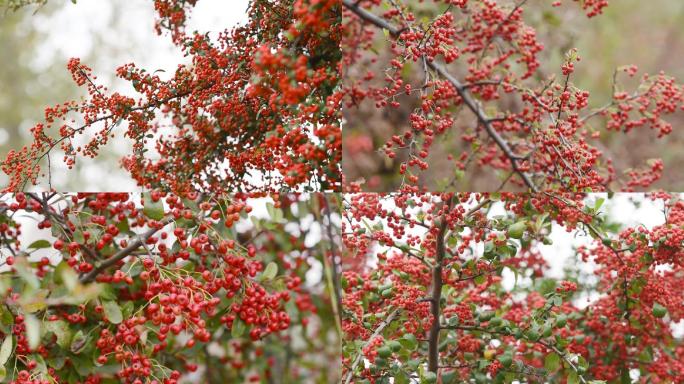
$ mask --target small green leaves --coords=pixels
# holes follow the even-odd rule
[[[51,247],[51,243],[49,241],[42,239],[41,240],[37,240],[32,243],[27,247],[30,249],[40,249],[49,248]]]
[[[123,320],[123,315],[121,309],[118,304],[114,301],[103,301],[102,305],[104,310],[105,315],[111,324],[120,324]]]
[[[381,291],[381,295],[383,298],[387,298],[391,297],[393,293],[393,289],[392,288],[388,288]]]
[[[555,320],[555,325],[557,328],[561,328],[565,326],[567,322],[567,316],[563,314],[561,314],[557,316]]]
[[[37,290],[40,286],[40,282],[32,270],[26,257],[21,256],[15,259],[14,267],[19,277],[24,280],[28,287]]]
[[[13,337],[12,335],[7,335],[4,340],[0,348],[0,366],[4,366],[8,360],[12,353],[14,348]]]
[[[503,319],[500,317],[493,317],[493,318],[489,320],[489,326],[493,327],[497,327],[502,325],[503,323]]]
[[[0,348],[0,381],[4,382],[7,372],[5,365],[9,359],[13,352],[14,348],[13,337],[12,335],[8,335],[4,340]]]
[[[143,214],[149,218],[158,221],[164,219],[164,209],[163,202],[160,200],[156,201],[152,201],[151,194],[144,194],[144,203]]]
[[[379,356],[382,358],[389,358],[392,354],[392,353],[391,349],[387,346],[383,346],[377,349],[378,356]]]
[[[278,265],[274,262],[270,262],[266,267],[263,272],[261,276],[262,281],[263,280],[271,280],[275,278],[277,274],[278,270]]]
[[[430,371],[424,373],[422,378],[421,383],[429,384],[436,383],[437,381],[437,377],[436,373]]]
[[[79,286],[78,277],[77,273],[65,262],[63,260],[56,268],[55,273],[61,280],[70,292],[72,292]]]
[[[544,363],[544,368],[549,372],[555,372],[560,366],[560,357],[555,352],[551,352],[546,355]]]
[[[527,226],[526,221],[522,220],[510,225],[507,230],[507,233],[510,238],[519,239],[521,239],[524,232]]]
[[[241,337],[244,333],[246,327],[243,321],[239,319],[235,319],[233,322],[231,330],[231,336],[236,339]]]
[[[496,314],[492,311],[485,311],[484,312],[480,312],[477,316],[479,321],[482,322],[490,321],[495,315]]]
[[[52,332],[56,336],[58,345],[66,350],[70,346],[71,338],[71,332],[68,325],[65,321],[61,320],[55,321],[49,321],[45,323],[46,329],[48,332]]]
[[[533,342],[539,341],[540,335],[536,327],[534,327],[526,331],[525,335],[527,339]]]
[[[498,357],[499,362],[505,367],[507,368],[511,366],[513,361],[512,354],[507,352],[502,354]]]
[[[402,346],[399,342],[395,340],[392,340],[388,342],[387,345],[393,352],[398,352],[401,350]]]
[[[72,353],[77,354],[81,353],[85,348],[87,344],[88,339],[81,329],[74,336],[71,341],[70,349]]]
[[[417,340],[415,335],[411,333],[406,333],[398,341],[403,347],[409,350],[414,350],[417,344]]]
[[[666,308],[660,304],[656,302],[654,302],[652,309],[652,314],[657,318],[663,318],[667,313],[668,312]]]
[[[26,334],[29,347],[31,350],[35,350],[40,344],[41,332],[41,324],[39,320],[35,316],[31,314],[25,314],[24,317],[25,317],[24,321],[26,329]]]

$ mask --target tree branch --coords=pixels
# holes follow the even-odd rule
[[[335,311],[336,309],[340,324],[342,321],[342,292],[340,280],[340,274],[338,260],[337,261],[338,256],[335,244],[335,239],[332,227],[332,213],[330,209],[330,201],[325,193],[323,195],[325,202],[325,212],[328,222],[326,226],[327,236],[330,242],[331,262],[332,260],[331,266],[332,280],[334,292],[334,302],[336,306]]]
[[[376,337],[391,323],[401,310],[397,308],[381,323],[364,345],[362,349],[366,347]],[[362,360],[363,353],[359,353],[356,357],[350,368],[344,381],[345,384],[350,384],[352,381],[354,376],[354,372],[356,368]]]
[[[173,221],[173,218],[168,217],[161,221],[161,225],[157,228],[151,228],[131,242],[127,247],[122,249],[107,259],[98,264],[95,268],[86,274],[81,276],[80,282],[84,284],[92,282],[97,278],[97,276],[108,268],[116,264],[123,259],[131,254],[140,247],[151,237],[167,225]]]
[[[442,265],[445,255],[445,236],[448,225],[447,219],[447,215],[451,208],[453,196],[441,207],[444,211],[442,215],[442,221],[439,227],[439,232],[436,239],[436,247],[435,264],[432,273],[431,314],[433,318],[433,322],[429,331],[428,338],[428,370],[432,372],[437,373],[439,366],[439,345],[440,323],[440,306],[443,281],[442,276]]]

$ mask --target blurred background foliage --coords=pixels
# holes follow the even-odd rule
[[[684,2],[668,0],[612,0],[603,15],[588,19],[579,8],[566,4],[559,8],[550,7],[551,1],[535,0],[526,2],[524,15],[527,22],[537,29],[538,37],[547,48],[540,54],[541,72],[544,77],[559,73],[562,60],[566,52],[575,46],[582,59],[577,65],[572,80],[575,85],[591,92],[590,106],[598,107],[610,100],[613,71],[620,66],[635,64],[639,67],[639,77],[644,73],[657,74],[661,70],[684,83],[684,68],[681,57],[684,53]],[[408,129],[408,116],[416,105],[415,100],[405,100],[397,113],[388,114],[366,105],[359,109],[345,110],[343,169],[348,181],[366,179],[365,189],[383,191],[396,189],[401,180],[398,173],[401,155],[391,162],[382,151],[373,151],[381,146],[393,135]],[[674,124],[674,133],[660,140],[654,133],[646,130],[636,130],[628,134],[602,131],[600,148],[607,158],[612,158],[618,172],[631,168],[642,167],[649,158],[663,158],[665,165],[664,176],[652,187],[668,190],[684,190],[684,181],[677,167],[684,161],[684,131],[678,128],[684,124],[684,112],[667,119]],[[439,180],[451,180],[454,176],[453,164],[445,159],[448,152],[457,156],[466,148],[460,140],[459,130],[457,126],[451,134],[435,142],[428,161],[432,167],[422,175],[421,182],[429,188],[441,185]],[[496,189],[505,175],[496,175],[488,170],[481,172],[476,168],[468,168],[477,172],[466,172],[455,186],[458,190],[482,191]],[[377,71],[388,62],[385,54],[376,65]],[[430,12],[430,3],[421,3],[421,11]],[[628,90],[634,83],[625,82],[624,75],[621,81]],[[598,118],[593,124],[602,124]]]
[[[0,155],[4,158],[6,153],[12,148],[18,148],[27,144],[30,136],[28,130],[36,121],[42,119],[44,107],[66,98],[74,97],[76,91],[64,66],[51,65],[46,68],[37,68],[34,58],[42,47],[41,41],[45,39],[45,34],[34,28],[32,18],[37,11],[49,16],[53,14],[57,5],[24,7],[29,1],[4,0],[0,2],[0,52],[2,52],[3,64],[0,68],[0,126]]]

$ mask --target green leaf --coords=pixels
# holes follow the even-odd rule
[[[577,358],[577,362],[578,370],[581,372],[587,372],[585,371],[589,368],[589,364],[588,363],[584,357],[580,355],[578,355]]]
[[[144,203],[143,214],[149,218],[153,219],[158,221],[164,219],[164,211],[163,202],[160,200],[154,202],[149,194],[144,194]]]
[[[417,344],[417,340],[414,334],[408,333],[407,333],[402,336],[402,338],[398,339],[399,343],[405,348],[409,350],[413,350],[416,346]]]
[[[275,223],[282,221],[283,217],[284,217],[283,212],[280,208],[275,208],[274,204],[269,202],[266,206],[267,210],[268,213],[271,218],[271,221]]]
[[[73,292],[77,288],[79,284],[78,277],[77,273],[65,262],[61,262],[56,268],[56,273],[61,279],[64,284],[69,291],[69,292]]]
[[[105,301],[101,304],[103,305],[104,312],[106,316],[110,323],[117,324],[121,323],[123,321],[123,317],[121,309],[118,304],[114,301]]]
[[[49,293],[46,289],[42,289],[37,291],[30,290],[23,293],[21,298],[20,303],[22,310],[28,313],[34,313],[44,309],[47,307],[46,299]]]
[[[0,347],[0,366],[4,366],[5,364],[8,360],[12,353],[14,348],[13,337],[14,336],[8,335],[5,339]]]
[[[410,384],[410,379],[406,373],[400,370],[397,373],[394,377],[394,383],[397,384]]]
[[[70,329],[68,325],[65,321],[61,320],[55,321],[47,321],[46,326],[47,331],[51,332],[56,335],[57,340],[57,344],[61,347],[66,349],[70,346],[71,338],[71,333]]]
[[[240,338],[243,334],[246,328],[245,323],[241,320],[236,318],[233,322],[231,330],[231,334],[232,338]]]
[[[37,240],[32,243],[27,247],[30,249],[40,249],[47,248],[51,247],[51,243],[49,241],[42,239],[41,240]]]
[[[78,354],[84,350],[87,344],[87,338],[85,334],[84,334],[82,330],[79,330],[74,336],[71,342],[70,349],[74,354]]]
[[[430,372],[425,372],[421,381],[421,383],[431,384],[437,382],[437,377],[436,373],[432,372],[428,371]]]
[[[548,354],[547,355],[544,362],[544,366],[545,368],[549,373],[554,372],[559,368],[560,364],[560,357],[554,352],[552,352]]]
[[[34,315],[30,314],[25,314],[24,324],[25,323],[27,339],[30,350],[34,350],[40,345],[41,333],[41,325],[40,321]]]
[[[28,286],[34,289],[38,289],[40,286],[40,282],[33,271],[29,266],[28,260],[24,257],[17,257],[14,266],[16,271],[20,278],[26,282]]]
[[[13,315],[6,306],[2,305],[0,308],[0,331],[7,334],[11,332],[11,328],[14,322],[14,317]]]
[[[543,295],[549,294],[550,293],[555,292],[556,286],[557,286],[557,282],[553,279],[543,279],[540,284],[539,287],[538,291]]]
[[[511,366],[513,361],[513,358],[511,353],[507,352],[499,356],[498,359],[505,368],[507,368]]]
[[[441,374],[441,382],[444,384],[453,384],[458,382],[457,379],[457,371],[455,370],[450,370],[452,371],[448,371]]]
[[[515,239],[519,239],[523,237],[522,236],[527,226],[526,222],[523,220],[524,221],[519,221],[513,224],[508,227],[507,232],[508,236]]]
[[[263,280],[271,280],[275,278],[277,274],[278,270],[278,265],[274,262],[270,262],[266,267],[263,272],[261,276],[262,281]]]
[[[667,313],[668,312],[666,308],[660,304],[656,302],[654,302],[652,309],[652,314],[657,318],[663,318]]]
[[[576,371],[571,371],[568,376],[567,379],[567,383],[570,384],[578,384],[579,382],[579,377]]]
[[[116,226],[122,234],[123,233],[127,233],[131,230],[130,229],[129,223],[127,218],[122,219],[124,220],[119,221],[116,225]]]
[[[594,208],[594,212],[598,212],[601,207],[604,203],[605,202],[605,198],[597,198],[594,205],[593,210]]]

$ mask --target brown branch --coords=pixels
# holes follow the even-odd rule
[[[428,336],[428,370],[432,372],[437,373],[439,366],[439,345],[440,323],[440,305],[443,282],[442,275],[442,263],[445,257],[445,236],[448,226],[447,215],[451,208],[453,197],[450,197],[448,201],[443,204],[443,212],[438,234],[436,240],[436,258],[432,273],[431,313],[433,320]]]
[[[323,197],[325,201],[325,205],[324,209],[328,222],[326,226],[327,236],[330,243],[330,249],[332,261],[331,266],[332,280],[334,292],[334,299],[336,306],[336,310],[340,323],[342,322],[342,291],[340,279],[340,275],[337,251],[335,245],[335,239],[332,227],[332,213],[330,209],[330,201],[324,192]]]
[[[49,201],[51,199],[52,195],[43,194],[43,198],[40,198],[36,193],[26,193],[30,198],[41,204],[45,217],[59,226],[67,237],[69,241],[74,241],[74,234],[70,227],[68,226],[66,217],[62,214],[62,216],[50,210]],[[99,252],[89,247],[85,244],[79,244],[79,249],[92,259],[96,261],[99,257]]]
[[[83,284],[95,281],[98,275],[110,267],[117,264],[121,260],[130,255],[140,247],[151,237],[167,225],[173,221],[173,219],[169,217],[161,221],[161,225],[157,228],[151,228],[143,234],[139,236],[126,247],[120,250],[110,257],[99,263],[95,267],[95,268],[86,274],[81,276],[80,281]]]
[[[364,345],[362,349],[366,347],[376,337],[391,323],[401,310],[397,308],[381,323]],[[359,353],[352,364],[347,373],[347,375],[344,381],[345,384],[349,384],[352,382],[354,375],[354,371],[359,364],[362,360],[363,353]]]

